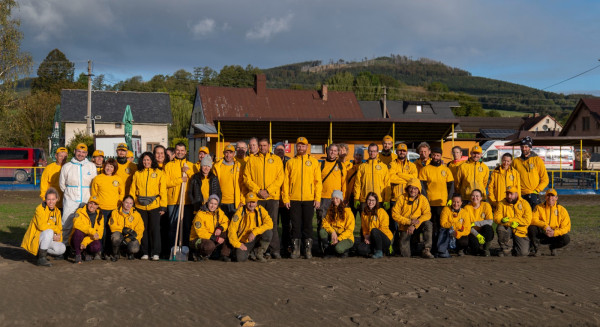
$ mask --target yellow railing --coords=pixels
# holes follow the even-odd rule
[[[31,184],[38,185],[41,177],[44,167],[26,167],[4,166],[0,166],[0,181],[15,181],[19,183],[25,183],[29,181]]]

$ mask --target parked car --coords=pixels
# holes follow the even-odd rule
[[[15,181],[22,183],[31,179],[34,175],[34,167],[43,167],[47,165],[46,155],[43,149],[35,148],[3,147],[5,148],[0,148],[0,177],[5,178],[14,178]],[[38,180],[41,174],[41,169],[36,173]]]

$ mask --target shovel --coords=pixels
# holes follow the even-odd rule
[[[186,182],[183,182],[181,186],[180,197],[177,220],[177,229],[175,241],[175,245],[172,247],[171,252],[170,261],[188,261],[189,247],[181,246],[182,242],[183,230],[183,225],[181,222],[183,218],[184,206],[184,202]]]

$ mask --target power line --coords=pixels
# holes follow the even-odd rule
[[[600,64],[594,67],[576,75],[559,82],[549,86],[542,89],[540,90],[545,90],[551,87],[558,85],[575,78],[580,76],[591,71],[597,69],[599,66],[600,68]]]

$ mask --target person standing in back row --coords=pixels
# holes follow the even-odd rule
[[[241,175],[241,165],[234,157],[235,149],[233,145],[229,144],[224,149],[223,153],[224,157],[213,165],[213,173],[217,178],[219,182],[222,198],[219,206],[229,220],[231,219],[236,210],[244,204],[245,188],[243,181],[243,175]],[[216,193],[210,193],[211,195]]]
[[[354,206],[362,212],[366,199],[366,195],[370,192],[376,193],[379,199],[383,201],[382,205],[385,211],[390,209],[390,182],[389,171],[386,164],[378,159],[378,148],[376,144],[372,143],[368,147],[368,151],[369,159],[359,167],[355,181],[354,190],[355,201]]]
[[[541,203],[539,193],[547,187],[549,180],[545,165],[542,159],[533,152],[532,153],[533,141],[530,137],[526,137],[521,140],[521,156],[514,159],[511,166],[516,169],[520,176],[521,197],[527,201],[533,210],[537,205]]]
[[[116,175],[120,177],[125,184],[125,194],[129,194],[130,189],[134,173],[137,171],[137,167],[135,163],[127,161],[128,148],[126,143],[119,143],[116,150],[117,154],[117,158],[118,168],[116,171]]]
[[[489,168],[484,163],[480,162],[482,151],[481,147],[477,145],[472,147],[469,160],[460,166],[458,170],[456,183],[458,183],[457,189],[460,191],[464,205],[469,204],[472,190],[478,189],[482,192],[483,200],[486,200],[486,191],[489,178]]]
[[[387,135],[383,137],[382,145],[382,149],[380,153],[378,155],[378,159],[387,165],[388,169],[391,168],[391,163],[397,158],[397,154],[393,152],[393,139],[391,136]]]
[[[341,190],[342,194],[345,194],[346,190],[346,180],[345,182],[346,173],[345,169],[341,162],[338,161],[339,146],[336,144],[331,144],[327,149],[327,158],[321,162],[320,166],[322,181],[321,204],[319,210],[317,210],[317,230],[320,230],[322,226],[322,220],[327,216],[329,208],[332,202],[332,194],[334,190]]]
[[[40,180],[40,198],[44,201],[46,200],[45,197],[47,190],[51,187],[55,189],[57,193],[58,197],[57,198],[56,207],[62,212],[63,194],[59,186],[59,182],[60,174],[62,168],[66,161],[68,154],[68,150],[63,147],[59,147],[55,153],[56,161],[46,166],[43,171],[42,176]]]

